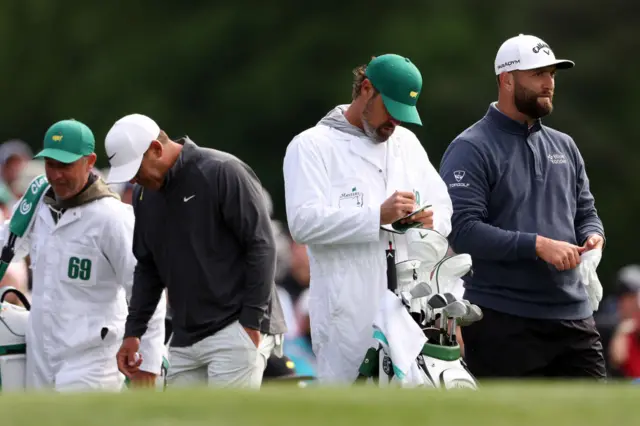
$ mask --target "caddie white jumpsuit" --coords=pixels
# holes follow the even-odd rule
[[[450,233],[452,207],[446,186],[433,166],[418,139],[410,130],[399,126],[387,142],[376,144],[344,119],[343,113],[349,105],[342,105],[335,108],[315,126],[296,136],[288,146],[283,165],[287,219],[293,239],[299,243],[308,245],[311,278],[309,293],[309,308],[313,349],[317,357],[319,379],[324,382],[351,383],[357,378],[359,367],[368,348],[378,346],[373,337],[372,325],[382,296],[387,287],[385,250],[392,240],[396,249],[397,262],[407,258],[406,236],[380,230],[380,205],[396,191],[413,191],[419,203],[430,202],[434,211],[434,229],[445,236]]]
[[[57,390],[122,390],[125,377],[118,371],[116,354],[122,341],[127,311],[127,301],[131,290],[135,260],[131,250],[134,222],[132,207],[112,197],[104,197],[67,210],[56,225],[49,206],[41,201],[31,233],[16,242],[16,260],[30,254],[33,277],[32,304],[26,336],[27,350],[27,388],[53,388]],[[159,375],[166,350],[164,344],[166,301],[164,294],[146,333],[141,340],[142,369]],[[2,246],[6,240],[8,232],[8,220],[2,230]]]

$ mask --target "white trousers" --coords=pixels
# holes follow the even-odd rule
[[[189,347],[169,347],[169,361],[170,365],[167,375],[167,389],[174,387],[199,386],[205,384],[211,387],[231,387],[260,388],[267,360],[277,345],[276,337],[269,335],[262,334],[259,347],[256,346],[239,322],[235,321],[223,329]]]

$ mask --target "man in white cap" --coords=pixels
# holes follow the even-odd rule
[[[286,330],[281,307],[275,290],[276,246],[270,218],[261,184],[251,168],[234,156],[223,152],[198,146],[187,137],[173,142],[150,117],[132,113],[117,121],[106,135],[105,146],[111,167],[108,178],[109,183],[129,182],[137,184],[132,197],[136,220],[132,250],[137,260],[130,308],[118,361],[121,371],[128,376],[136,373],[138,365],[134,357],[155,305],[166,286],[172,311],[172,337],[169,350],[170,366],[167,378],[168,386],[194,385],[203,382],[213,386],[260,387],[267,360],[272,352],[282,357],[282,336]]]
[[[498,101],[491,104],[485,116],[456,137],[443,156],[440,173],[448,186],[454,209],[450,242],[455,252],[468,253],[473,257],[474,275],[465,277],[465,298],[481,307],[484,314],[483,320],[463,328],[467,364],[477,377],[551,376],[605,378],[605,365],[600,336],[595,326],[593,308],[578,267],[585,252],[592,250],[599,261],[604,242],[604,229],[596,210],[582,156],[571,137],[542,124],[541,118],[552,112],[556,70],[574,67],[573,61],[556,58],[549,45],[535,36],[521,34],[503,42],[493,64],[498,83]]]

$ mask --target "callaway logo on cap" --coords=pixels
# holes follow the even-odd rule
[[[494,70],[496,75],[517,70],[530,70],[555,65],[559,69],[564,69],[571,68],[575,65],[573,61],[562,59],[556,59],[553,52],[547,43],[535,36],[521,34],[505,41],[500,47],[497,53],[494,65]]]

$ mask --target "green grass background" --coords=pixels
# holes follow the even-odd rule
[[[357,387],[334,389],[268,385],[260,391],[199,389],[155,391],[129,391],[118,394],[0,394],[0,426],[36,425],[41,426],[78,426],[109,425],[135,426],[150,425],[158,426],[251,425],[269,426],[362,425],[450,425],[535,426],[640,425],[640,386],[628,384],[559,383],[520,382],[484,384],[479,391],[461,389],[453,391],[402,389],[384,389]]]

